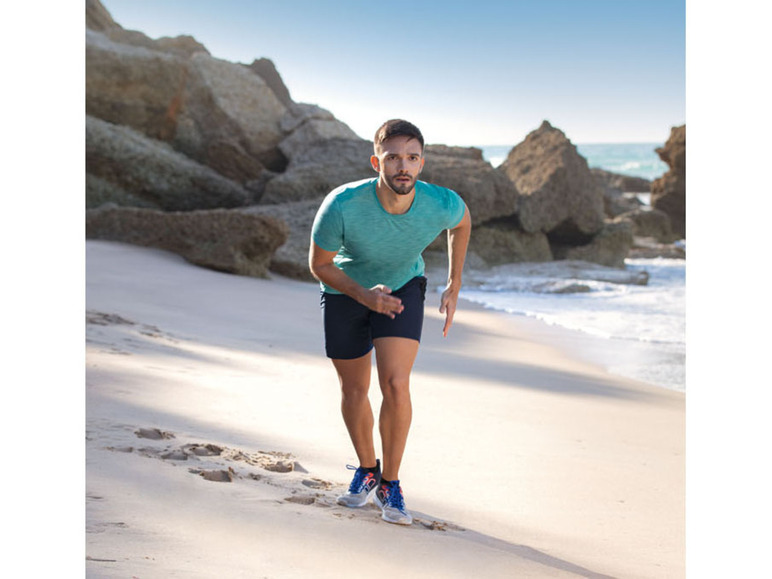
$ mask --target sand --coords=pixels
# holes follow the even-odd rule
[[[347,487],[355,457],[339,413],[338,381],[324,354],[317,285],[282,278],[252,279],[197,268],[171,253],[108,242],[86,242],[86,381],[85,568],[87,577],[355,577],[367,570],[385,577],[683,577],[685,573],[685,395],[616,376],[575,356],[569,336],[536,322],[462,303],[448,338],[442,338],[437,294],[428,295],[424,338],[411,383],[415,416],[400,476],[407,504],[415,519],[410,528],[384,523],[377,508],[348,509],[335,505],[335,496]],[[376,409],[381,398],[375,383],[370,396]]]

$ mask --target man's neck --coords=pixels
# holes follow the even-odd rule
[[[395,193],[380,177],[376,184],[376,194],[384,210],[391,214],[403,214],[407,212],[412,205],[415,195],[415,186],[408,194],[402,195]]]

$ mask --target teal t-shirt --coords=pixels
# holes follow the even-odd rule
[[[414,277],[424,274],[423,250],[444,230],[456,227],[464,216],[465,204],[458,194],[449,189],[420,181],[416,181],[414,202],[406,213],[398,215],[387,213],[376,196],[377,177],[341,186],[328,194],[319,208],[312,227],[312,239],[321,249],[338,252],[333,262],[355,281],[368,288],[381,283],[396,291]],[[340,292],[322,283],[323,291],[336,294]]]

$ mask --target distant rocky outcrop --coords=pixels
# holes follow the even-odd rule
[[[606,217],[613,218],[625,213],[644,207],[644,202],[639,198],[637,193],[650,193],[651,181],[646,179],[617,174],[594,167],[591,172],[603,191],[604,210]]]
[[[120,207],[107,205],[98,209],[88,210],[86,214],[86,234],[88,238],[103,239],[162,249],[176,253],[195,264],[220,271],[254,277],[266,277],[273,254],[287,239],[288,229],[285,223],[269,216],[247,214],[237,211],[218,209],[208,211],[170,212],[132,207]]]
[[[518,205],[518,220],[525,232],[542,232],[563,242],[582,244],[588,241],[604,227],[603,192],[591,173],[586,161],[562,131],[553,127],[545,120],[540,127],[528,135],[523,142],[513,148],[498,169],[514,183],[520,195]]]
[[[547,253],[555,259],[577,259],[615,267],[623,267],[625,258],[633,242],[631,227],[617,224],[607,218],[604,197],[605,187],[589,168],[586,161],[563,132],[544,121],[540,127],[528,135],[525,140],[513,148],[498,170],[512,181],[518,192],[516,212],[508,218],[494,220],[495,231],[487,234],[501,237],[506,229],[520,240],[527,239],[541,262]],[[529,261],[529,255],[524,258],[512,261]],[[523,233],[530,234],[531,238],[524,238]],[[523,247],[518,243],[514,247]]]
[[[259,57],[248,65],[216,59],[191,36],[153,39],[118,25],[98,0],[86,0],[86,182],[87,236],[152,246],[178,252],[195,263],[223,271],[262,276],[269,270],[300,279],[311,279],[307,264],[311,224],[322,197],[343,183],[377,176],[370,164],[372,145],[326,110],[312,104],[294,102],[273,61]],[[425,150],[426,162],[421,179],[457,190],[470,209],[474,229],[467,263],[483,267],[510,263],[576,259],[619,268],[638,238],[658,243],[668,235],[637,236],[651,218],[638,215],[640,201],[629,196],[644,187],[640,180],[591,170],[566,136],[546,121],[512,150],[498,170],[483,159],[481,149],[429,144]],[[427,262],[447,263],[444,234],[425,253]]]
[[[685,125],[680,126],[672,128],[670,136],[664,146],[655,150],[661,158],[668,166],[670,170],[659,179],[653,182],[651,188],[651,204],[653,208],[661,210],[670,217],[673,231],[682,238],[686,236],[686,201],[685,197],[686,163],[685,146],[686,148]]]
[[[651,181],[641,177],[637,177],[619,174],[611,172],[598,168],[592,168],[591,173],[604,188],[609,188],[618,190],[625,193],[650,193]]]

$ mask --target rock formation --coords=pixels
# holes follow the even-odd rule
[[[315,105],[294,102],[272,60],[260,57],[247,66],[215,58],[191,36],[153,39],[118,25],[98,0],[86,0],[86,182],[87,236],[152,246],[178,252],[194,263],[245,275],[265,275],[268,269],[294,278],[311,279],[306,262],[311,225],[322,197],[343,183],[376,176],[369,163],[373,144],[357,135],[330,112]],[[422,179],[456,190],[470,207],[474,228],[467,263],[482,266],[572,258],[621,268],[644,218],[635,214],[641,204],[624,194],[641,189],[641,182],[590,169],[566,135],[546,122],[512,150],[499,170],[484,160],[480,149],[428,144]],[[426,261],[446,262],[444,234],[425,252]]]
[[[130,127],[113,124],[87,115],[86,121],[87,207],[97,207],[105,202],[175,211],[243,206],[248,202],[250,194],[245,188],[208,167],[200,164],[173,149],[169,144],[148,137]]]
[[[498,169],[512,180],[520,194],[517,210],[519,222],[525,232],[542,232],[563,242],[576,243],[586,242],[602,229],[604,223],[603,192],[591,173],[586,161],[562,132],[544,121],[540,127],[528,135],[523,142],[514,147]]]
[[[653,182],[651,188],[651,204],[653,208],[663,211],[670,217],[673,231],[681,237],[685,237],[686,231],[685,215],[686,207],[685,193],[686,189],[685,184],[686,160],[685,149],[686,145],[685,130],[685,125],[671,128],[671,133],[664,146],[655,150],[659,156],[669,167],[669,171],[659,179]]]
[[[96,209],[88,210],[86,214],[86,227],[87,237],[124,242],[136,245],[159,248],[179,254],[192,263],[220,271],[254,277],[266,277],[273,254],[287,239],[288,231],[286,224],[269,216],[247,214],[237,211],[220,209],[183,212],[169,212],[138,208],[107,206]]]
[[[596,179],[605,188],[612,188],[627,193],[650,193],[651,181],[644,178],[618,174],[597,168],[592,168],[591,172]]]

